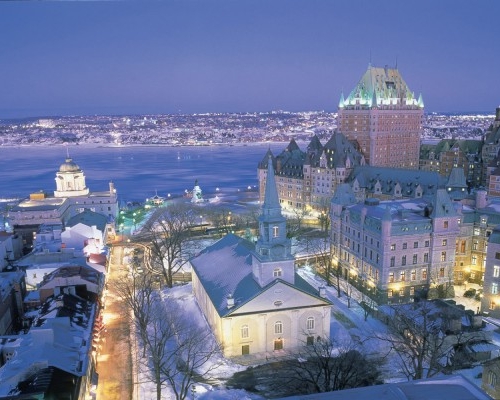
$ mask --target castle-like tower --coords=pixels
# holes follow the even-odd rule
[[[383,166],[415,169],[419,169],[419,160],[420,138],[424,106],[422,96],[415,97],[401,76],[397,68],[380,68],[369,65],[368,69],[346,99],[342,93],[338,109],[338,123],[339,129],[348,139],[357,141],[367,163],[373,166]]]

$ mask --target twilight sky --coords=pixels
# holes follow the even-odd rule
[[[484,111],[493,113],[500,104],[500,55],[497,44],[500,37],[500,0],[418,0],[412,1],[390,0],[165,0],[161,1],[49,2],[0,2],[0,118],[76,114],[188,113],[286,110],[293,111],[317,110],[336,111],[341,91],[348,93],[363,75],[370,61],[376,66],[394,66],[396,62],[405,81],[416,94],[422,92],[427,111]]]

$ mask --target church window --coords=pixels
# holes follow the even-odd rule
[[[248,338],[249,336],[249,329],[248,325],[243,325],[241,328],[241,338],[244,339]]]
[[[273,272],[273,277],[281,277],[282,275],[282,269],[280,268],[275,268]]]
[[[283,332],[283,326],[281,321],[277,321],[275,324],[274,328],[275,334],[282,334]]]
[[[488,370],[488,384],[493,387],[495,387],[497,383],[497,377],[495,373],[495,372],[490,370],[489,372]]]
[[[279,227],[277,226],[273,226],[273,237],[278,237],[279,235]]]
[[[307,329],[309,330],[313,330],[315,327],[315,321],[314,317],[308,317],[307,320]]]

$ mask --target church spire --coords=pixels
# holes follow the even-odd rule
[[[264,200],[262,208],[262,213],[268,215],[281,215],[281,208],[277,191],[273,165],[272,158],[269,158],[267,172]]]

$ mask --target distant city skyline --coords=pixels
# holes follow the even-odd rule
[[[28,2],[1,2],[0,7],[0,118],[11,118],[59,115],[240,112],[337,110],[340,93],[349,94],[370,64],[377,66],[398,66],[404,80],[416,95],[422,92],[426,112],[493,112],[500,103],[499,55],[494,46],[500,35],[497,17],[500,13],[500,2],[454,0],[403,2],[396,0],[376,1],[296,0],[186,0],[182,1]]]

